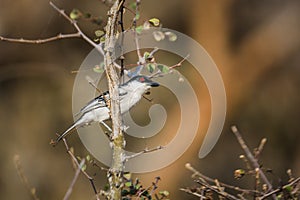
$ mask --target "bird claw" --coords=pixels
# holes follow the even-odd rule
[[[126,132],[126,131],[129,127],[130,126],[122,125],[121,128],[122,131]]]

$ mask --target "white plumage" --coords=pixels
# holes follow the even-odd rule
[[[57,138],[56,143],[66,136],[69,132],[75,128],[84,126],[89,125],[94,122],[102,122],[110,118],[109,111],[107,104],[109,100],[110,96],[108,91],[106,91],[88,103],[87,105],[83,107],[77,115],[81,115],[78,120],[76,120],[74,124],[65,131],[62,135]],[[119,86],[119,93],[121,114],[123,114],[130,110],[135,104],[139,102],[145,92],[150,88],[159,86],[159,84],[151,80],[145,76],[140,75],[132,78],[125,83]]]

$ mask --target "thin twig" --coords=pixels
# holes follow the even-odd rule
[[[120,77],[123,77],[125,68],[124,67],[124,60],[125,58],[123,54],[124,54],[123,48],[124,40],[124,31],[125,33],[124,24],[124,17],[123,19],[124,13],[124,6],[125,0],[122,0],[119,5],[120,19],[119,23],[120,25],[122,34],[121,35],[121,53],[120,60],[121,66],[120,73]],[[124,79],[123,80],[124,82]]]
[[[253,155],[252,154],[242,137],[236,126],[232,126],[231,129],[232,131],[235,135],[237,139],[245,153],[248,158],[252,164],[254,168],[259,170],[260,177],[261,177],[265,184],[267,184],[269,191],[273,191],[273,187],[263,172],[260,168],[260,167],[257,161]],[[273,199],[276,200],[276,196],[274,195],[273,194]]]
[[[258,147],[255,152],[255,157],[257,160],[262,151],[267,141],[267,139],[265,138],[263,138],[260,143]]]
[[[57,40],[71,38],[80,38],[81,36],[79,32],[75,33],[67,34],[61,34],[61,33],[56,36],[51,37],[43,39],[33,39],[15,38],[9,38],[0,36],[0,40],[3,41],[19,43],[36,44],[41,44]]]
[[[102,43],[98,44],[97,44],[90,39],[86,34],[85,35],[79,26],[78,26],[77,22],[69,17],[65,12],[65,11],[57,7],[54,3],[50,1],[50,5],[66,19],[71,23],[78,32],[83,39],[95,48],[96,48],[96,50],[104,56],[105,55],[104,51],[102,47]],[[121,69],[121,66],[119,65],[114,61],[111,62],[119,69]],[[123,71],[125,72],[123,73],[128,74],[128,71],[126,70]]]
[[[140,0],[136,0],[136,5],[135,16],[133,20],[133,25],[135,37],[135,41],[137,54],[138,58],[138,64],[143,64],[144,62],[143,56],[141,56],[140,47],[138,38],[138,34],[136,30],[137,20],[138,20],[137,17],[139,13],[139,10]]]
[[[36,189],[30,185],[29,181],[28,180],[23,171],[23,168],[22,168],[19,155],[15,155],[14,158],[14,163],[18,174],[22,182],[23,183],[30,194],[33,200],[39,200],[39,199],[36,194]]]
[[[192,192],[190,189],[180,188],[179,190],[187,193],[193,195],[202,199],[208,199],[206,197],[196,192]]]
[[[198,180],[196,180],[194,181],[205,187],[210,189],[216,193],[226,198],[233,200],[239,200],[238,198],[228,193],[223,191],[219,191],[219,190],[215,188],[217,186],[212,186],[206,183],[204,183]]]
[[[95,89],[96,89],[99,94],[102,94],[103,93],[96,85],[93,80],[90,76],[86,76],[86,78],[89,84]],[[102,96],[105,98],[105,95]]]
[[[99,45],[94,42],[86,35],[85,35],[78,25],[76,21],[70,18],[65,12],[65,11],[57,7],[54,3],[50,1],[51,2],[49,2],[52,7],[58,12],[67,20],[69,21],[78,32],[83,39],[90,44],[95,48],[103,55],[104,55],[103,48],[102,50],[101,45]]]
[[[80,164],[77,159],[73,153],[70,149],[66,140],[66,138],[63,138],[63,141],[68,154],[69,154],[72,160],[72,162],[76,164],[77,168],[81,167],[80,166]],[[85,171],[80,168],[82,173],[83,173],[90,182],[97,199],[98,200],[98,198],[97,194],[98,194],[94,181],[94,179]]]
[[[183,62],[187,60],[190,55],[189,54],[186,56],[176,64],[169,67],[168,66],[169,70],[170,70],[181,66]],[[161,71],[157,71],[157,72],[149,76],[149,78],[154,78],[159,76],[163,73]],[[170,73],[170,72],[171,71],[167,72]]]
[[[129,161],[127,160],[132,159],[141,155],[144,154],[152,152],[163,149],[165,147],[163,146],[158,146],[152,149],[145,149],[142,151],[132,155],[128,156],[125,157],[125,161]]]
[[[268,193],[263,196],[258,198],[258,200],[262,200],[267,198],[270,197],[270,196],[282,191],[283,188],[287,188],[293,186],[298,183],[300,183],[300,177],[298,177],[298,178],[291,182],[275,190],[272,190],[274,191]]]
[[[75,174],[70,185],[69,186],[69,187],[63,199],[64,200],[68,200],[73,190],[73,188],[79,176],[81,170],[85,163],[85,159],[82,159],[77,169],[76,170]]]
[[[200,178],[200,180],[206,183],[208,182],[213,183],[215,182],[215,179],[213,179],[202,174],[194,168],[191,166],[192,165],[188,163],[184,166],[193,173],[192,177],[196,177]],[[225,184],[227,183],[220,182],[218,183],[223,187],[227,187],[225,188],[231,189],[248,194],[252,193],[253,194],[262,194],[258,191],[254,190],[244,189],[236,186]]]

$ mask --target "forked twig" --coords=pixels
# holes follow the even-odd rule
[[[232,131],[235,135],[237,139],[245,153],[247,157],[250,161],[252,163],[253,167],[259,171],[260,176],[264,182],[266,184],[267,184],[269,191],[273,192],[273,187],[263,172],[260,168],[260,166],[255,158],[249,149],[242,137],[239,131],[236,126],[232,126],[231,129]],[[273,199],[276,200],[276,196],[274,195],[273,194]]]

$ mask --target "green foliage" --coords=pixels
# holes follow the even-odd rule
[[[141,33],[143,29],[143,25],[139,26],[138,25],[135,29],[135,30],[138,34],[142,34]]]
[[[94,72],[99,73],[103,73],[104,71],[104,62],[101,62],[100,65],[95,65],[93,69]]]
[[[100,30],[96,30],[95,33],[96,37],[101,37],[105,34],[104,31]]]
[[[151,73],[153,73],[156,67],[154,63],[148,63],[146,66],[148,71]]]
[[[163,32],[161,31],[154,31],[153,34],[154,39],[159,42],[160,41],[165,39],[165,36]]]
[[[170,70],[168,66],[160,64],[158,64],[157,67],[162,73],[168,73]]]
[[[130,173],[124,173],[123,178],[124,182],[124,186],[121,192],[122,198],[122,200],[131,200],[135,199],[144,200],[149,200],[156,199],[163,200],[167,200],[167,197],[170,195],[168,191],[164,190],[157,192],[156,191],[158,187],[158,181],[161,179],[158,177],[156,177],[154,182],[153,182],[151,186],[147,187],[143,187],[139,179],[137,177],[134,181],[132,178],[132,174]],[[106,190],[104,187],[104,191],[108,191],[109,188],[107,183]]]
[[[169,41],[173,42],[177,40],[177,35],[175,33],[168,31],[164,33],[165,35],[166,36],[167,36]]]
[[[160,20],[156,18],[151,18],[153,19],[148,20],[150,24],[151,24],[156,27],[160,25]]]
[[[82,13],[77,9],[73,9],[70,14],[71,15],[69,15],[71,19],[76,20],[78,20],[82,15]]]

